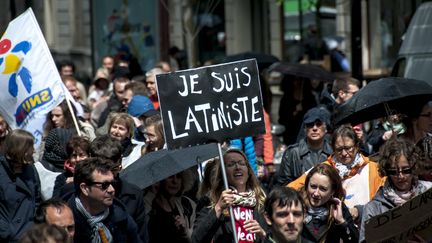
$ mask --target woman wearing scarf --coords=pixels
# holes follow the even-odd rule
[[[385,182],[384,186],[379,189],[372,201],[365,205],[362,216],[362,225],[360,235],[360,242],[365,241],[365,222],[372,217],[383,213],[395,207],[400,206],[414,197],[424,192],[432,187],[432,182],[423,181],[418,179],[417,172],[417,163],[421,160],[420,151],[410,142],[400,138],[388,140],[380,149],[379,172],[382,176],[388,176],[389,179]]]
[[[224,160],[228,182],[230,189],[225,189],[222,177],[220,166],[217,167],[215,176],[210,193],[211,206],[202,208],[197,216],[192,237],[192,242],[199,243],[225,243],[234,242],[233,232],[236,233],[239,243],[253,242],[259,242],[264,240],[266,233],[261,225],[265,225],[264,217],[261,217],[265,198],[265,195],[244,153],[240,150],[231,148],[227,150],[224,155]],[[233,230],[228,210],[231,205],[235,222],[235,232]]]
[[[135,128],[133,118],[129,114],[125,113],[113,113],[109,125],[109,133],[111,137],[121,142],[123,148],[122,161],[122,169],[124,169],[131,164],[141,157],[142,153],[141,153],[144,143],[137,141],[133,139]]]
[[[368,157],[364,156],[360,153],[360,141],[352,127],[348,125],[342,125],[334,130],[332,137],[331,144],[334,152],[324,163],[328,164],[336,168],[340,177],[342,178],[342,184],[346,194],[344,202],[348,208],[354,220],[359,221],[362,214],[363,206],[371,200],[380,187],[384,184],[385,178],[380,176],[378,172],[378,167],[377,163],[370,161]],[[306,176],[308,172],[306,173],[288,185],[288,186],[298,190],[305,184]]]
[[[306,211],[302,235],[302,242],[353,242],[357,243],[359,234],[358,230],[346,206],[343,201],[345,194],[340,177],[337,170],[333,167],[327,164],[320,164],[311,169],[306,177],[305,184],[301,191],[305,204]]]

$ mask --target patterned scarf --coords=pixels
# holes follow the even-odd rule
[[[419,181],[417,177],[414,177],[412,187],[409,191],[405,192],[398,191],[395,187],[390,184],[389,179],[385,182],[383,189],[384,193],[384,197],[395,204],[397,206],[399,206],[403,204],[414,197],[424,192],[430,188],[432,187],[432,182],[424,181],[420,180]]]
[[[329,210],[325,207],[310,207],[307,212],[307,215],[304,220],[304,223],[307,224],[313,220],[315,219],[320,221],[321,222],[325,222],[327,219],[329,214]]]
[[[391,124],[391,123],[387,121],[383,123],[383,128],[387,131],[393,130],[393,131],[397,132],[397,135],[400,135],[406,132],[406,126],[402,123]]]
[[[107,218],[109,214],[109,210],[108,208],[102,213],[96,216],[93,216],[86,210],[78,197],[75,197],[75,201],[77,208],[80,213],[86,217],[87,221],[92,229],[92,233],[91,240],[92,238],[92,243],[111,243],[113,242],[113,238],[110,231],[109,230],[102,222],[103,220]]]
[[[235,206],[239,206],[253,208],[256,206],[256,200],[255,193],[254,191],[244,192],[238,193],[237,190],[234,190],[235,194],[234,195],[234,200],[233,205]]]
[[[337,160],[336,157],[333,157],[335,164],[336,169],[339,171],[339,174],[342,179],[343,179],[349,176],[352,169],[355,168],[357,167],[355,166],[360,166],[363,161],[363,160],[360,154],[358,153],[357,153],[353,162],[348,165],[342,163]]]

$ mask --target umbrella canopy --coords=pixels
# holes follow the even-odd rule
[[[148,153],[129,166],[124,170],[120,172],[120,177],[132,184],[134,184],[143,189],[170,176],[174,175],[195,165],[204,161],[219,156],[217,143],[203,145],[190,147],[182,149],[172,150],[166,150],[166,149]]]
[[[334,124],[341,124],[350,123],[354,125],[364,122],[394,114],[401,113],[409,115],[416,115],[412,113],[413,107],[422,105],[432,99],[432,86],[425,81],[410,79],[395,77],[388,77],[373,81],[361,89],[346,103],[340,106],[335,114]]]
[[[224,62],[230,62],[243,60],[247,59],[251,59],[255,58],[257,61],[258,67],[260,71],[268,67],[274,63],[280,61],[278,58],[272,55],[263,53],[251,52],[243,52],[245,53],[240,53],[233,55],[232,55],[225,57]]]
[[[304,78],[320,80],[321,81],[327,81],[331,82],[336,78],[333,74],[327,71],[319,65],[309,64],[288,63],[282,62],[278,62],[280,63],[276,63],[269,67],[269,71],[274,71],[279,72],[285,75],[290,75]]]

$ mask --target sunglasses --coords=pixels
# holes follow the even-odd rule
[[[352,153],[356,147],[355,146],[354,144],[353,146],[349,146],[339,147],[334,149],[335,152],[340,154],[344,151],[346,151],[348,153]]]
[[[108,181],[104,182],[91,182],[85,183],[90,186],[96,185],[100,185],[100,187],[97,187],[105,191],[106,190],[108,189],[111,184],[115,189],[117,182],[118,181]]]
[[[386,174],[389,176],[398,176],[401,172],[403,175],[407,175],[412,174],[413,170],[413,167],[415,166],[412,166],[408,168],[389,169],[386,169]]]

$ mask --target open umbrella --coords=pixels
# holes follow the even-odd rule
[[[230,55],[226,57],[225,56],[224,62],[231,62],[243,60],[247,59],[251,59],[255,58],[257,61],[258,67],[260,71],[268,67],[274,63],[280,61],[278,58],[272,55],[264,53],[252,52],[242,52],[244,53],[239,53],[234,55]]]
[[[346,103],[340,106],[337,110],[334,117],[334,124],[340,124],[351,123],[353,125],[394,114],[401,113],[411,115],[414,106],[422,105],[429,100],[432,100],[432,86],[425,81],[410,79],[395,77],[388,77],[373,81],[361,89]]]
[[[269,71],[274,71],[279,72],[285,75],[290,75],[305,78],[332,82],[336,77],[331,73],[327,71],[319,65],[311,64],[285,63],[287,62],[278,62],[269,67]]]
[[[219,156],[217,144],[212,143],[210,144],[195,146],[182,149],[172,150],[166,150],[166,149],[148,153],[129,166],[124,170],[120,172],[120,177],[130,183],[134,184],[143,189],[151,185],[168,177],[176,174],[206,160]]]

